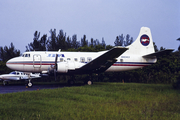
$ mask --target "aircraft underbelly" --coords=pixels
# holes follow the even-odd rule
[[[4,80],[20,80],[20,77],[14,76],[7,76],[2,79]]]
[[[144,66],[112,66],[105,71],[106,72],[116,72],[127,71],[141,68]]]

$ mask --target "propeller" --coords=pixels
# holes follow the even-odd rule
[[[57,66],[57,62],[58,54],[56,54],[54,67],[54,74],[55,80],[56,82],[56,78]]]

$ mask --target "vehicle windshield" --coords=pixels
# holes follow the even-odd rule
[[[10,73],[8,74],[16,74],[16,72],[14,71]]]

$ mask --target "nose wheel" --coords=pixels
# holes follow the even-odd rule
[[[32,83],[30,81],[28,84],[28,87],[32,87]]]
[[[32,81],[31,83],[31,79],[29,79],[29,81],[27,85],[29,88],[33,86]]]

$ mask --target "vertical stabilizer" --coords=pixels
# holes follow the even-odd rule
[[[154,50],[153,41],[150,29],[147,27],[141,27],[139,35],[137,38],[131,45],[127,46],[129,48],[128,52],[130,53],[128,54],[138,54],[143,56],[144,55],[150,54],[155,52]]]

